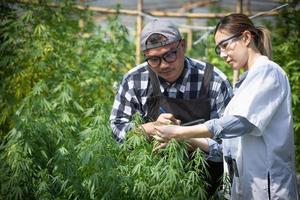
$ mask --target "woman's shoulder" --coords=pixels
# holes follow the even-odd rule
[[[268,57],[264,56],[260,56],[255,62],[250,72],[255,73],[264,73],[262,72],[271,73],[280,74],[285,76],[286,74],[282,68],[281,66],[280,66],[275,62],[271,60]]]

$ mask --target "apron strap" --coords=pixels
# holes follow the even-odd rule
[[[161,95],[160,86],[157,75],[156,74],[149,66],[147,66],[148,72],[149,70],[150,81],[152,85],[153,92],[153,96],[159,96]]]
[[[146,122],[152,121],[156,121],[157,117],[159,116],[160,102],[161,93],[158,78],[155,72],[148,66],[146,67],[149,72],[150,80],[149,86],[153,85],[152,86],[152,93],[150,93],[150,95],[147,101],[149,103],[147,103],[149,107],[148,110]],[[148,95],[150,90],[148,88]]]
[[[208,98],[210,81],[212,80],[214,66],[211,64],[207,62],[206,61],[206,65],[204,73],[204,77],[202,81],[202,84],[200,97],[207,98]],[[148,65],[147,68],[148,69],[151,82],[153,88],[153,92],[154,96],[159,96],[161,95],[160,86],[157,75],[156,74]]]
[[[200,97],[203,98],[208,98],[209,96],[209,89],[210,81],[212,80],[213,70],[214,66],[211,64],[207,62],[206,61],[206,65],[204,73],[204,77],[202,83],[201,92]]]

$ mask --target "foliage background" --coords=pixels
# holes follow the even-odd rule
[[[0,72],[1,92],[0,107],[1,111],[0,122],[1,131],[0,162],[0,199],[160,199],[169,199],[175,197],[179,199],[206,199],[204,189],[207,185],[203,179],[205,172],[205,162],[201,153],[196,151],[194,160],[188,160],[185,144],[180,144],[174,141],[169,147],[156,153],[152,152],[153,143],[149,143],[137,130],[132,132],[127,142],[121,145],[112,138],[108,120],[116,88],[114,87],[121,77],[134,63],[134,46],[129,40],[127,29],[121,25],[117,16],[110,17],[106,28],[97,27],[91,23],[90,13],[72,9],[73,1],[66,1],[57,8],[49,7],[42,3],[38,5],[26,4],[1,4],[1,20],[0,29],[1,51]],[[79,27],[79,19],[85,26]]]
[[[205,188],[204,174],[198,175],[205,165],[202,154],[197,151],[195,160],[187,161],[185,144],[174,142],[167,148],[156,154],[152,153],[153,144],[136,134],[136,130],[131,132],[128,141],[121,146],[112,139],[108,123],[108,119],[117,84],[124,73],[134,66],[134,44],[130,42],[126,27],[122,26],[117,16],[110,17],[107,27],[97,27],[92,22],[90,13],[72,9],[73,1],[65,1],[59,8],[51,8],[42,3],[38,5],[1,3],[0,12],[1,19],[0,26],[0,108],[1,112],[0,121],[0,199],[115,199],[119,197],[123,199],[168,199],[176,197],[180,199],[206,199],[203,189]],[[274,46],[274,60],[281,64],[289,76],[293,92],[293,104],[297,153],[297,161],[299,161],[299,125],[299,48],[299,12],[290,8],[278,16],[272,29]],[[231,69],[213,53],[213,40],[211,36],[206,44],[209,60],[231,77]],[[204,56],[196,48],[204,48],[198,45],[188,54],[194,57]],[[85,26],[79,27],[79,19]]]

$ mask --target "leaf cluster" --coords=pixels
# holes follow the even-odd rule
[[[193,160],[187,157],[186,144],[172,141],[168,147],[154,154],[152,150],[154,143],[145,139],[137,130],[132,130],[126,142],[119,145],[113,138],[108,124],[110,112],[115,90],[114,85],[119,81],[121,76],[134,61],[134,46],[128,41],[128,31],[120,22],[117,16],[109,17],[106,28],[95,26],[91,20],[92,13],[77,10],[72,7],[74,1],[65,1],[58,7],[50,7],[42,2],[38,4],[4,4],[0,8],[1,17],[0,28],[0,83],[0,111],[0,142],[0,199],[163,199],[178,198],[205,199],[205,163],[201,151],[196,151]]]
[[[91,13],[80,11],[72,8],[73,1],[65,1],[58,8],[50,7],[44,3],[34,4],[1,4],[1,9],[0,37],[1,43],[0,60],[0,108],[1,112],[0,121],[0,138],[1,142],[0,153],[1,171],[0,175],[1,183],[0,199],[87,199],[97,195],[94,190],[95,186],[102,186],[103,190],[97,190],[98,194],[104,195],[107,188],[106,180],[98,177],[111,177],[107,168],[114,169],[114,163],[110,163],[108,158],[114,159],[114,154],[105,154],[117,144],[112,140],[107,124],[112,98],[114,94],[113,82],[118,81],[120,74],[127,68],[127,63],[133,63],[133,46],[129,43],[127,30],[119,22],[118,17],[111,17],[107,29],[96,27],[91,21]],[[98,162],[92,163],[88,162],[92,158],[99,158]],[[98,165],[102,158],[102,170]],[[83,21],[85,26],[81,27],[79,21]],[[102,184],[95,184],[98,180],[102,180]],[[115,149],[110,152],[115,153]]]
[[[187,151],[187,144],[183,142],[178,142],[174,140],[170,141],[167,147],[156,152],[153,152],[153,147],[158,144],[154,141],[148,141],[140,131],[139,129],[134,129],[129,134],[127,141],[122,146],[122,152],[126,154],[125,161],[128,164],[120,167],[122,172],[132,186],[132,192],[135,198],[140,199],[207,199],[205,188],[207,188],[207,174],[206,167],[207,165],[201,150],[197,150],[192,154]]]

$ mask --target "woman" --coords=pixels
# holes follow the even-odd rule
[[[245,71],[240,80],[236,85],[235,95],[227,106],[223,118],[210,120],[202,124],[191,126],[184,126],[172,125],[155,127],[157,131],[156,139],[162,142],[166,142],[172,138],[179,139],[183,138],[206,137],[218,137],[223,139],[223,149],[224,157],[232,179],[231,199],[298,199],[296,177],[295,172],[293,126],[291,104],[291,94],[288,79],[283,70],[275,63],[270,60],[271,54],[271,47],[269,33],[266,29],[259,27],[255,27],[252,22],[246,15],[240,14],[231,14],[220,20],[215,30],[216,53],[222,57],[234,69],[239,69],[243,68]]]

